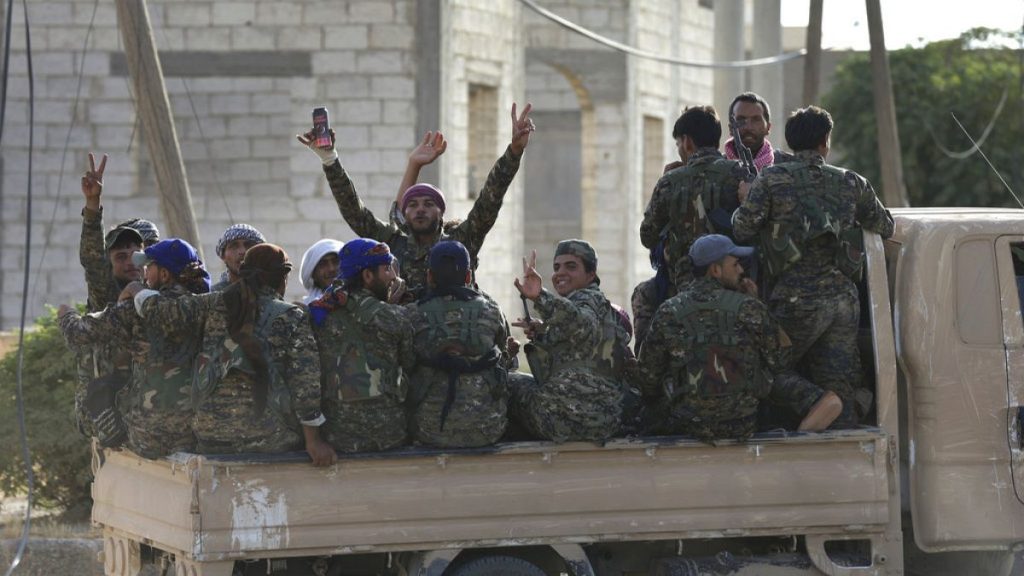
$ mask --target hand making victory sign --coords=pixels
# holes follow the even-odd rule
[[[528,144],[530,135],[536,128],[533,120],[529,118],[529,114],[532,109],[532,104],[528,103],[521,113],[517,116],[517,107],[514,102],[511,109],[512,127],[512,139],[510,145],[511,151],[517,156],[521,156]]]
[[[81,189],[86,201],[86,208],[97,212],[101,206],[101,198],[103,183],[103,176],[108,158],[107,154],[103,155],[99,168],[97,169],[95,163],[95,158],[92,152],[88,154],[89,164],[89,169],[83,176],[81,182]]]

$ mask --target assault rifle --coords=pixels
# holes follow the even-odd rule
[[[757,170],[750,149],[743,144],[738,125],[733,114],[730,114],[730,121],[729,125],[735,150],[739,161],[747,173],[745,181],[750,182],[757,176]]]

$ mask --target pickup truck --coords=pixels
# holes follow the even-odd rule
[[[889,241],[865,234],[866,274],[861,284],[864,369],[876,392],[872,425],[820,433],[775,432],[759,434],[745,442],[724,441],[713,446],[685,437],[623,438],[602,444],[507,443],[483,449],[430,450],[419,448],[344,456],[331,468],[313,468],[303,454],[225,456],[182,454],[150,461],[127,452],[95,451],[92,519],[103,531],[105,574],[134,576],[148,563],[180,576],[223,576],[257,574],[466,576],[619,575],[799,575],[858,576],[1014,574],[1021,570],[1019,553],[1024,543],[1024,328],[1020,305],[1024,286],[1024,211],[995,209],[897,209],[895,235]]]

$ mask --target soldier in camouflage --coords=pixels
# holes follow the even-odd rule
[[[762,248],[764,270],[770,277],[771,291],[768,300],[770,310],[794,342],[793,361],[801,373],[823,388],[837,392],[851,412],[844,414],[844,422],[862,420],[870,409],[871,393],[861,387],[861,369],[857,343],[860,308],[855,280],[860,277],[863,258],[861,228],[879,233],[884,239],[892,235],[895,226],[891,215],[879,201],[870,183],[858,174],[826,163],[833,123],[827,111],[813,106],[796,111],[786,123],[786,139],[797,160],[763,169],[733,218],[734,232],[740,240],[758,240]]]
[[[414,440],[424,445],[442,447],[475,447],[493,444],[503,435],[507,425],[507,376],[511,359],[508,348],[509,329],[504,316],[495,302],[470,286],[470,257],[465,247],[456,241],[441,241],[431,249],[428,276],[429,292],[409,308],[417,360],[416,367],[410,379],[410,427]]]
[[[750,151],[755,169],[759,172],[768,166],[795,160],[794,156],[780,149],[774,148],[768,138],[772,125],[770,121],[770,107],[763,97],[753,92],[745,92],[736,96],[731,103],[729,110],[730,132],[735,124],[743,143]],[[725,157],[731,159],[739,159],[734,139],[730,136],[723,146]]]
[[[658,310],[640,358],[641,386],[647,405],[660,405],[664,409],[652,411],[667,417],[653,428],[663,433],[691,435],[708,442],[728,438],[744,440],[757,431],[758,404],[767,400],[785,405],[804,418],[799,430],[823,430],[839,416],[843,404],[834,393],[826,392],[794,374],[784,372],[790,351],[788,338],[777,326],[764,305],[756,297],[756,285],[749,279],[741,279],[743,271],[739,259],[750,255],[754,249],[735,246],[729,238],[721,235],[706,235],[695,242],[689,252],[696,278],[676,296],[666,301]]]
[[[249,224],[239,223],[228,227],[218,241],[215,250],[225,265],[225,269],[218,282],[213,285],[212,291],[222,291],[241,278],[240,268],[246,251],[253,246],[266,242],[265,238],[259,230]]]
[[[110,391],[91,387],[85,403],[100,437],[118,438],[126,434],[128,448],[145,457],[154,458],[177,452],[193,450],[195,442],[191,427],[192,413],[191,398],[193,361],[198,351],[198,341],[187,334],[174,334],[169,339],[160,328],[142,323],[129,299],[82,317],[66,306],[61,306],[59,323],[64,337],[72,351],[87,348],[94,342],[103,341],[130,352],[132,357],[132,379],[114,409],[106,410],[113,398],[99,398]],[[145,270],[146,284],[171,300],[188,294],[208,293],[211,282],[195,249],[183,239],[167,239],[134,254],[132,263]]]
[[[505,194],[517,171],[534,125],[528,115],[531,109],[529,103],[518,117],[513,103],[512,112],[512,139],[504,154],[496,162],[466,219],[451,231],[444,231],[443,220],[446,206],[444,197],[440,190],[429,184],[422,183],[411,186],[402,195],[400,206],[406,225],[378,220],[360,199],[333,146],[327,149],[317,147],[312,132],[297,137],[299,141],[308,147],[321,159],[328,182],[343,218],[357,235],[386,242],[393,250],[410,293],[416,296],[425,291],[428,252],[440,240],[453,240],[461,242],[469,250],[475,270],[477,263],[477,257],[487,234],[496,221]]]
[[[134,295],[135,307],[146,326],[162,330],[167,338],[179,338],[182,333],[197,339],[199,350],[192,383],[193,427],[199,453],[281,452],[298,449],[304,444],[315,466],[329,465],[337,459],[334,451],[320,437],[319,427],[325,422],[320,407],[320,365],[308,319],[303,308],[281,300],[292,265],[283,249],[271,244],[261,244],[247,250],[240,267],[240,279],[223,291],[197,296],[166,297],[153,290],[143,290]]]
[[[335,449],[344,452],[380,451],[404,445],[407,437],[405,403],[407,387],[405,379],[414,367],[415,359],[412,343],[412,329],[403,307],[389,303],[389,289],[396,280],[394,258],[386,244],[361,237],[346,243],[339,253],[339,277],[321,298],[310,303],[309,308],[322,370],[323,405],[327,421],[325,425],[326,438]]]
[[[530,342],[525,348],[533,375],[510,374],[511,415],[536,438],[558,441],[600,441],[613,436],[620,428],[625,386],[619,379],[623,373],[628,337],[619,316],[600,289],[596,253],[586,241],[574,239],[560,242],[556,248],[552,279],[556,294],[547,292],[536,269],[536,252],[524,264],[523,280],[515,279],[515,285],[521,294],[533,302],[542,319],[530,321],[522,319],[513,325],[524,327]]]
[[[686,165],[668,172],[659,179],[645,212],[640,231],[641,241],[646,248],[652,249],[660,242],[664,242],[665,259],[669,266],[671,282],[681,290],[692,278],[687,257],[688,250],[695,239],[707,233],[731,234],[730,215],[739,204],[737,192],[746,174],[739,162],[726,159],[718,150],[722,129],[716,112],[712,106],[696,106],[687,108],[677,121],[673,131],[680,157],[685,160]]]
[[[87,309],[92,312],[99,311],[116,302],[120,292],[129,282],[141,280],[142,270],[133,265],[131,258],[134,252],[159,240],[159,231],[152,222],[137,218],[120,223],[103,236],[103,208],[101,202],[104,174],[108,157],[104,155],[97,169],[94,155],[89,153],[89,168],[81,178],[81,189],[85,200],[80,245],[80,262],[84,269],[87,289]],[[89,384],[96,381],[98,386],[108,386],[118,389],[130,380],[131,358],[124,348],[115,347],[108,340],[96,340],[89,346],[79,348],[77,356],[77,384],[75,394],[75,413],[80,431],[87,437],[96,436],[98,432],[93,426],[84,404]],[[99,438],[106,445],[115,442],[110,438]]]
[[[666,300],[677,293],[677,289],[670,279],[668,267],[664,259],[664,245],[660,241],[650,252],[651,265],[656,271],[655,276],[638,284],[634,289],[631,299],[631,305],[633,312],[633,324],[635,332],[634,352],[638,356],[648,333],[655,313],[659,306]]]

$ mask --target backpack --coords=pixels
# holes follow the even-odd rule
[[[770,384],[761,371],[759,352],[750,345],[741,346],[736,332],[739,310],[747,297],[735,291],[721,290],[713,300],[702,302],[686,299],[681,306],[672,308],[678,322],[682,324],[689,339],[682,365],[677,367],[677,376],[669,393],[674,405],[677,398],[686,397],[695,417],[712,420],[718,416],[713,413],[702,413],[702,406],[712,407],[733,404],[747,397],[762,397]],[[751,365],[758,367],[752,381],[747,374]]]

